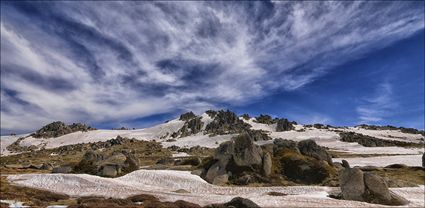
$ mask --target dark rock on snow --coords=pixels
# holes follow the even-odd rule
[[[329,165],[332,165],[332,159],[330,155],[325,149],[325,148],[318,145],[316,143],[314,140],[308,139],[310,140],[304,140],[299,142],[298,144],[298,148],[301,153],[301,154],[315,158],[319,160],[323,160],[328,162]]]
[[[45,126],[38,130],[34,133],[30,135],[36,138],[45,138],[58,137],[67,134],[79,131],[83,131],[96,130],[96,129],[81,123],[74,123],[70,125],[66,125],[66,124],[60,121],[56,121]]]

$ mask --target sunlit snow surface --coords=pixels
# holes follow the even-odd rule
[[[370,207],[379,205],[353,201],[338,200],[327,197],[329,192],[334,192],[339,190],[337,188],[318,186],[300,186],[278,187],[224,187],[212,185],[206,182],[198,176],[193,175],[186,171],[162,170],[139,170],[118,178],[105,178],[84,174],[34,174],[12,175],[8,176],[8,180],[17,184],[75,196],[97,196],[123,198],[140,193],[155,195],[163,201],[169,201],[184,200],[202,205],[226,202],[237,196],[248,198],[263,207],[340,207]],[[403,188],[393,188],[392,191],[403,196],[411,202],[409,206],[414,207],[423,206],[424,202],[424,186],[419,187]],[[287,194],[287,196],[271,196],[266,194],[272,191]],[[175,193],[179,189],[184,189],[191,193]]]

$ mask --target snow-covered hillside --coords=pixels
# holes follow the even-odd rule
[[[20,142],[20,146],[29,146],[34,145],[40,148],[42,147],[49,149],[67,145],[104,141],[114,138],[119,135],[123,137],[134,138],[140,140],[154,140],[162,143],[164,147],[174,146],[185,147],[200,146],[212,148],[216,147],[221,143],[229,140],[235,134],[220,135],[212,136],[205,133],[205,127],[214,120],[206,113],[201,115],[201,121],[204,123],[202,127],[201,132],[184,137],[171,139],[171,134],[177,131],[184,126],[185,121],[177,119],[145,129],[127,130],[97,130],[85,132],[76,132],[58,137],[45,139],[28,136]],[[418,166],[416,157],[424,151],[422,148],[407,148],[394,146],[388,147],[365,147],[357,143],[344,142],[340,141],[340,137],[338,132],[354,132],[375,137],[381,139],[402,141],[416,143],[423,142],[424,136],[419,134],[415,134],[403,133],[398,130],[369,130],[358,127],[318,129],[301,125],[294,125],[295,129],[290,131],[276,132],[276,124],[269,125],[255,122],[255,118],[247,119],[239,118],[252,126],[251,129],[264,130],[273,139],[280,138],[298,141],[309,139],[315,140],[319,145],[324,146],[336,151],[357,154],[413,155],[407,161],[412,165],[416,164]],[[5,148],[17,140],[20,136],[9,136],[0,138],[1,144],[1,155],[7,155],[11,153]],[[270,143],[274,141],[257,141],[258,144]],[[368,163],[374,163],[373,160],[368,160]],[[376,164],[381,160],[377,157]],[[401,160],[396,161],[401,163]]]
[[[362,202],[332,199],[328,197],[329,193],[338,192],[338,188],[325,187],[321,186],[299,186],[277,187],[224,187],[212,185],[206,182],[198,176],[194,175],[186,171],[160,170],[139,170],[118,178],[105,178],[83,174],[35,174],[13,175],[8,176],[8,180],[14,183],[30,187],[43,189],[59,193],[67,194],[73,196],[98,196],[122,198],[137,194],[149,194],[157,196],[163,201],[169,201],[184,200],[202,205],[214,203],[224,203],[237,196],[248,198],[263,207],[382,207],[382,205],[372,204]],[[390,190],[404,197],[410,201],[409,207],[416,207],[424,205],[424,186],[419,187],[403,188],[394,188]],[[270,192],[280,192],[288,196],[273,196],[266,194]],[[184,189],[189,193],[176,193],[180,189]]]

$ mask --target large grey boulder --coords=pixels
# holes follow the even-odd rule
[[[228,162],[232,159],[234,152],[234,148],[235,144],[234,141],[226,141],[228,142],[221,143],[214,153],[214,158],[218,160],[221,164],[223,166],[227,165]]]
[[[263,153],[261,148],[253,143],[251,139],[248,136],[243,135],[236,137],[236,138],[234,142],[234,150],[233,159],[237,166],[242,166],[261,165],[262,163],[262,157]]]
[[[391,195],[389,190],[387,184],[384,179],[375,175],[371,173],[366,172],[365,174],[364,172],[364,182],[368,192],[367,194],[372,196],[368,201],[375,203],[382,204],[386,204],[391,201]]]
[[[365,191],[365,189],[363,173],[359,168],[346,168],[346,169],[342,171],[342,173],[340,177],[340,185],[342,193],[343,198],[347,200],[363,201],[363,196],[362,196]]]

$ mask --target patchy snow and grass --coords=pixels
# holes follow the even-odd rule
[[[342,158],[333,158],[332,160],[335,162],[340,162],[343,160],[347,160],[351,166],[371,166],[384,167],[388,165],[395,164],[404,164],[408,166],[421,166],[422,164],[422,155],[397,155],[395,156],[388,156],[368,157],[364,157]]]
[[[16,184],[66,194],[73,196],[97,196],[122,198],[141,193],[154,195],[165,201],[169,201],[184,200],[202,205],[226,202],[237,196],[248,198],[263,207],[363,207],[380,206],[377,205],[353,201],[338,200],[327,197],[328,193],[338,191],[338,188],[315,186],[264,187],[222,187],[209,184],[198,176],[191,174],[187,171],[159,170],[139,170],[118,178],[105,178],[83,174],[35,174],[13,175],[8,176],[8,180]],[[424,202],[423,196],[424,192],[423,187],[416,187],[412,188],[406,188],[392,189],[395,193],[399,193],[411,202],[408,206],[423,206]],[[271,196],[266,193],[273,192],[288,194],[287,196]],[[184,189],[190,193],[175,193],[179,189]]]

